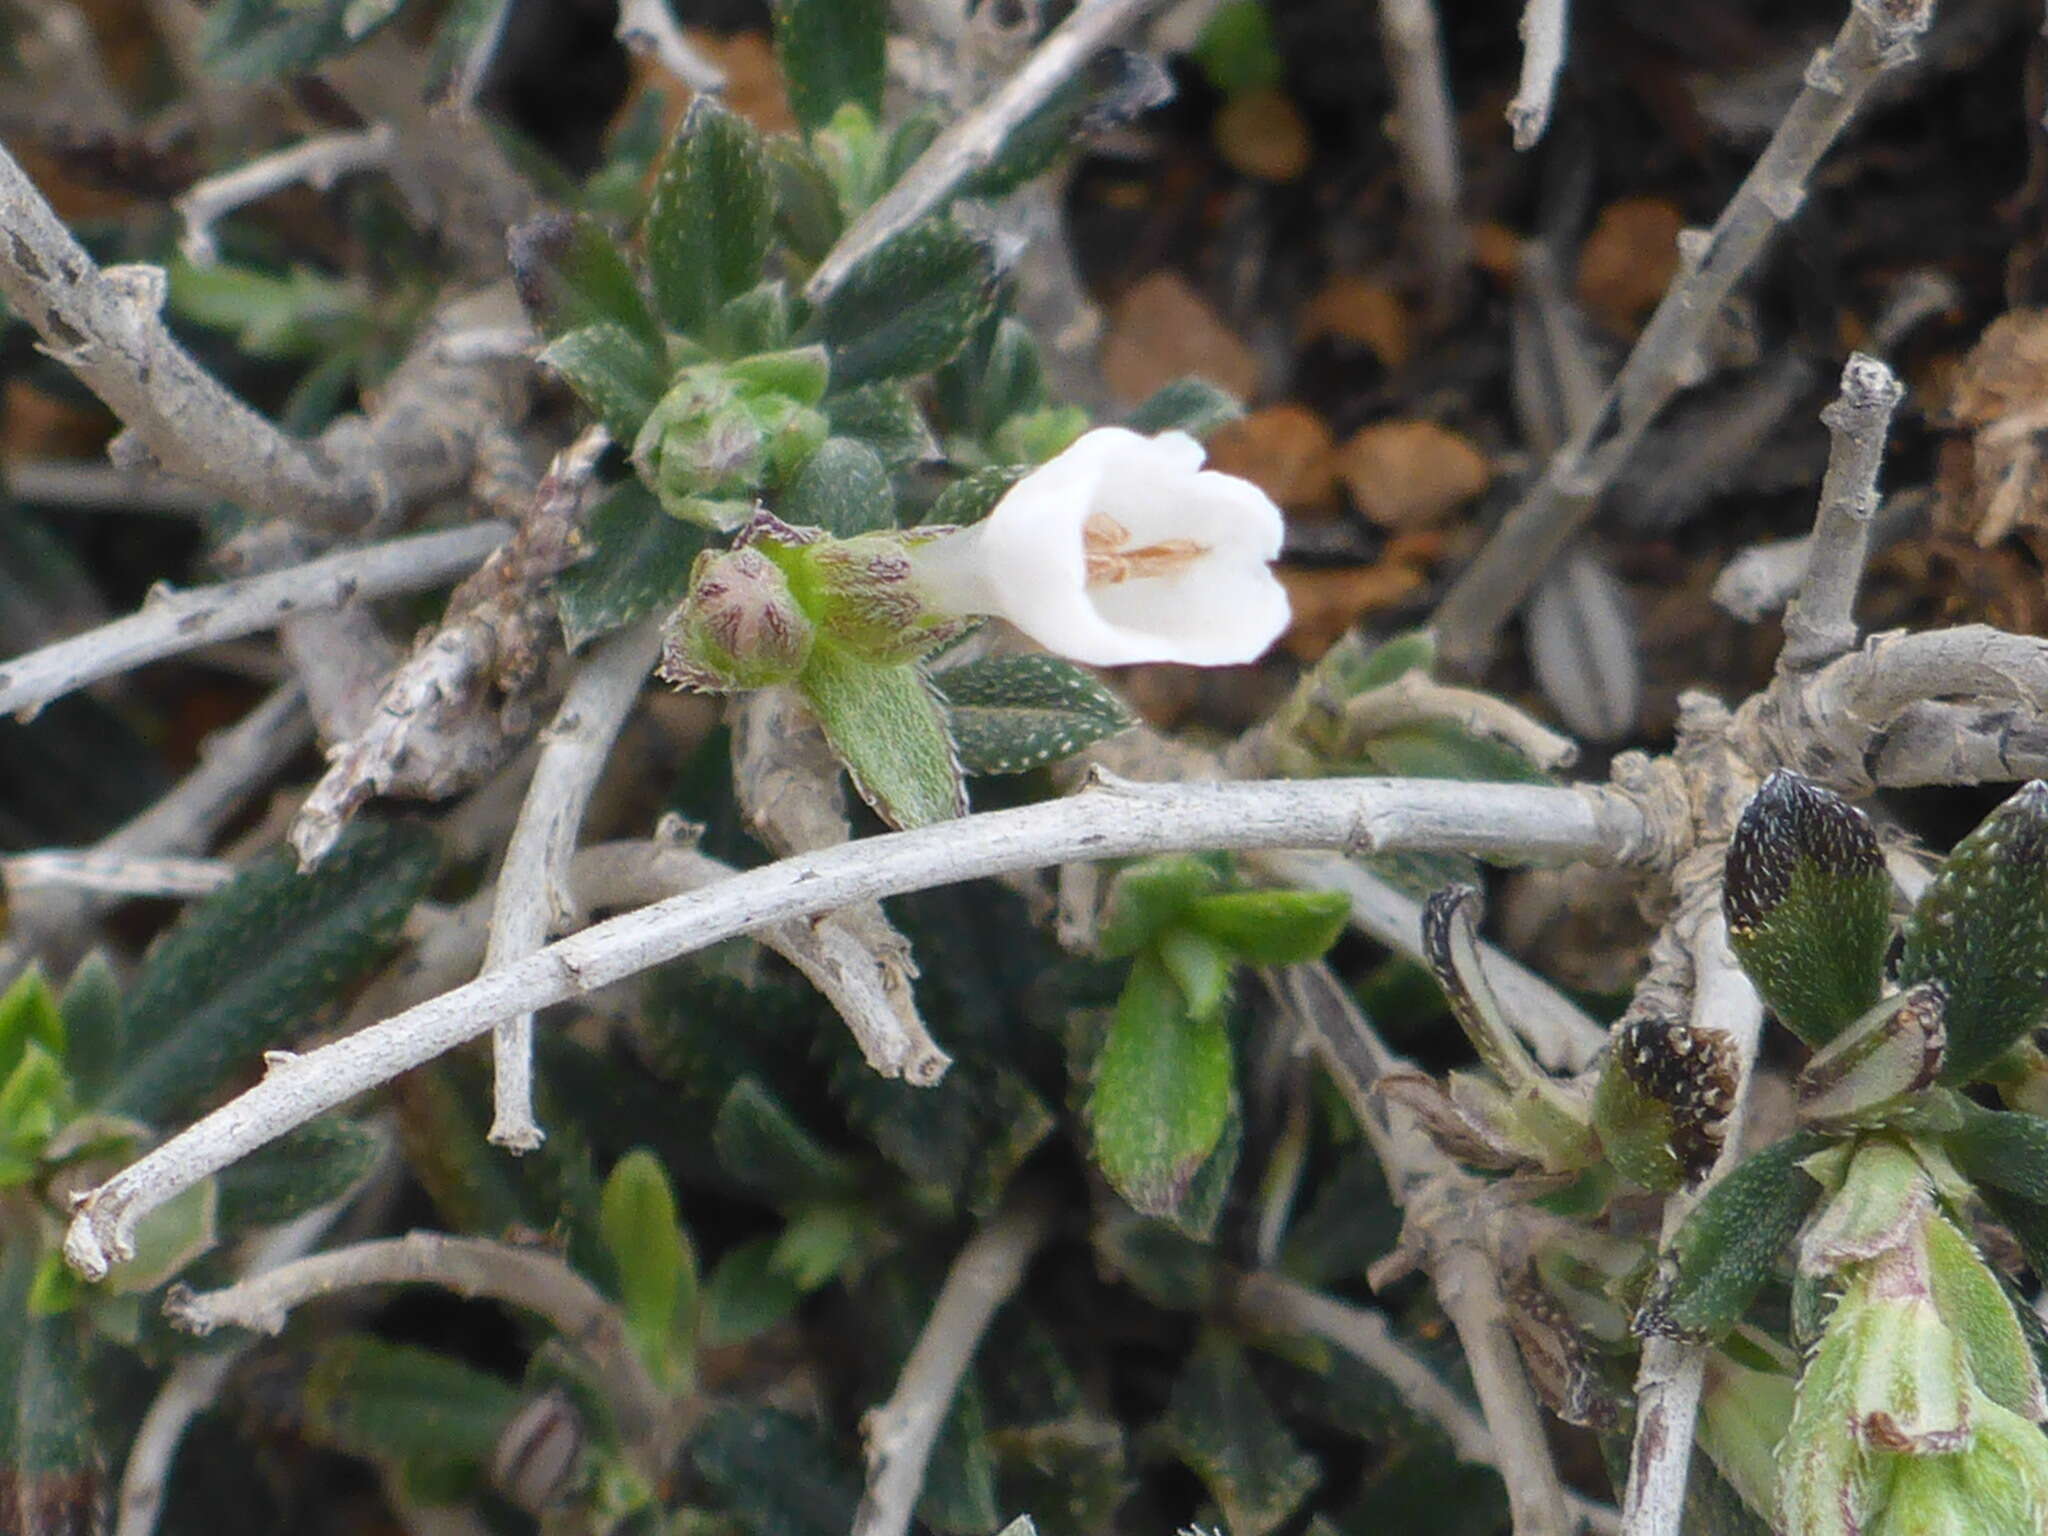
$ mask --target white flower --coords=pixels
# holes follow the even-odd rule
[[[1168,661],[1206,666],[1256,660],[1286,628],[1291,615],[1285,591],[1267,566],[1280,551],[1284,521],[1269,497],[1247,481],[1202,468],[1204,449],[1181,431],[1146,438],[1125,428],[1091,431],[1015,485],[982,522],[912,548],[909,555],[924,596],[948,612],[999,615],[1054,653],[1098,666]]]

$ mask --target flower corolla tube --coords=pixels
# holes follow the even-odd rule
[[[1122,428],[1092,430],[1014,486],[982,522],[913,546],[908,553],[921,595],[934,606],[954,613],[998,615],[1056,654],[1098,666],[1172,662],[1211,666],[1249,662],[1261,655],[1290,623],[1289,599],[1269,567],[1282,546],[1283,516],[1267,496],[1248,481],[1202,468],[1204,448],[1183,432],[1148,437]]]

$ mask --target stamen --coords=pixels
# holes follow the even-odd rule
[[[1209,547],[1193,539],[1173,539],[1134,549],[1124,547],[1131,536],[1128,530],[1105,513],[1092,513],[1082,525],[1086,582],[1090,586],[1113,585],[1128,581],[1169,575],[1210,553]]]

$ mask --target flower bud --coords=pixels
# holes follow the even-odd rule
[[[743,548],[701,553],[693,568],[689,594],[666,626],[659,675],[679,685],[705,691],[734,691],[764,687],[795,680],[809,658],[816,635],[812,624],[798,604],[781,569],[759,549]]]
[[[769,466],[769,440],[752,408],[716,368],[686,369],[647,418],[633,448],[634,461],[670,516],[729,528],[744,518]]]

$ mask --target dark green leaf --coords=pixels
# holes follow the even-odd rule
[[[666,326],[689,335],[701,332],[723,305],[755,288],[764,278],[763,266],[772,238],[774,200],[768,162],[756,130],[709,95],[699,95],[685,114],[657,177],[645,228],[647,259],[657,304]]]
[[[611,237],[588,216],[548,213],[515,227],[507,237],[509,258],[521,303],[544,335],[553,336],[591,324],[610,323],[639,339],[652,355],[659,357],[663,342],[661,332],[641,293],[636,278]]]
[[[1232,395],[1204,379],[1188,376],[1163,387],[1129,413],[1124,424],[1134,431],[1150,435],[1177,429],[1203,440],[1244,413],[1241,403]]]
[[[1898,976],[1903,984],[1938,979],[1948,990],[1945,1020],[1948,1045],[1941,1076],[1945,1082],[1967,1082],[2025,1034],[2048,1021],[2048,781],[2036,780],[2015,793],[1955,848],[1921,896],[1905,925]]]
[[[1353,631],[1318,664],[1318,675],[1327,677],[1334,693],[1345,698],[1397,681],[1412,671],[1429,672],[1435,664],[1436,650],[1433,632],[1425,629],[1399,635],[1374,645],[1368,645]]]
[[[1843,800],[1789,770],[1774,771],[1744,809],[1728,849],[1723,903],[1732,949],[1766,1001],[1786,1025],[1810,1044],[1824,1045],[1877,1002],[1890,930],[1890,881],[1867,817]]]
[[[720,355],[739,357],[777,352],[789,347],[793,332],[792,308],[786,286],[780,279],[765,282],[727,302],[710,321],[707,334],[708,343]]]
[[[947,219],[931,218],[903,232],[861,261],[824,303],[818,320],[822,335],[833,350],[833,379],[844,386],[927,372],[948,360],[967,340],[993,300],[995,273],[987,245]]]
[[[909,391],[901,385],[882,383],[834,392],[823,405],[836,436],[858,439],[871,447],[892,470],[940,458],[940,447],[923,412]]]
[[[668,377],[664,364],[626,329],[612,324],[588,325],[560,336],[540,353],[537,361],[558,373],[618,442],[632,443],[667,387]]]
[[[2048,1118],[2015,1111],[1989,1111],[1964,1102],[1962,1125],[1943,1137],[1943,1146],[1960,1170],[1976,1182],[2014,1193],[2034,1202],[2048,1204]]]
[[[1009,492],[1031,470],[1029,465],[986,467],[961,477],[939,495],[923,521],[929,526],[968,526],[988,516]]]
[[[18,1371],[5,1376],[11,1387],[0,1399],[0,1414],[12,1420],[6,1455],[0,1466],[0,1524],[29,1536],[61,1536],[95,1529],[95,1513],[106,1496],[102,1481],[107,1460],[96,1439],[87,1391],[87,1344],[77,1310],[37,1318],[12,1305],[0,1327],[18,1331]],[[9,1266],[27,1259],[25,1252]]]
[[[1197,1347],[1174,1384],[1170,1409],[1161,1429],[1179,1458],[1199,1476],[1223,1512],[1233,1536],[1266,1536],[1289,1518],[1320,1480],[1316,1464],[1299,1446],[1257,1386],[1240,1347],[1220,1334],[1210,1334]]]
[[[1097,1161],[1110,1182],[1135,1209],[1151,1215],[1172,1215],[1189,1188],[1190,1181],[1221,1138],[1230,1110],[1233,1062],[1221,1012],[1191,1017],[1180,990],[1158,959],[1141,954],[1133,965],[1097,1063],[1087,1111]]]
[[[1720,1032],[1695,1030],[1689,1022],[1646,1010],[1631,1012],[1612,1032],[1612,1043],[1594,1095],[1594,1124],[1607,1158],[1623,1176],[1651,1190],[1666,1191],[1703,1180],[1719,1156],[1736,1093],[1737,1060],[1732,1039]]]
[[[1807,1123],[1851,1124],[1929,1086],[1937,1076],[1945,1055],[1945,989],[1940,983],[1922,982],[1884,999],[1810,1059],[1794,1081],[1800,1118]]]
[[[851,1527],[861,1484],[813,1425],[776,1409],[729,1407],[716,1410],[690,1440],[689,1455],[699,1475],[718,1493],[726,1509],[753,1536],[842,1536]]]
[[[969,345],[941,371],[936,383],[941,405],[951,428],[985,440],[1013,416],[1045,406],[1047,399],[1037,346],[1028,329],[1013,317],[1003,316],[981,326]]]
[[[285,1037],[382,959],[434,871],[438,857],[433,837],[420,827],[358,823],[314,871],[302,875],[283,851],[263,859],[195,908],[153,948],[125,998],[124,1026],[131,1054],[105,1108],[152,1122],[173,1118],[216,1089],[228,1072],[248,1067],[250,1054]]]
[[[1819,1197],[1821,1187],[1798,1164],[1823,1144],[1819,1138],[1803,1132],[1747,1157],[1707,1190],[1674,1239],[1634,1325],[1637,1334],[1707,1341],[1723,1336],[1739,1322],[1755,1295],[1773,1272],[1784,1249]]]
[[[895,527],[895,495],[887,467],[877,453],[865,443],[845,437],[829,438],[806,462],[779,498],[778,516],[795,527],[817,527],[836,537],[848,537]]]
[[[279,1224],[346,1194],[375,1164],[384,1147],[384,1139],[368,1126],[330,1115],[309,1122],[280,1137],[219,1173],[219,1225],[230,1236],[238,1239],[254,1227]]]
[[[636,477],[613,487],[590,513],[583,533],[592,553],[558,577],[552,591],[568,645],[572,649],[648,615],[668,610],[683,600],[694,559],[708,544],[705,529],[665,514],[651,490]]]
[[[741,1244],[724,1255],[705,1282],[700,1337],[705,1348],[721,1348],[745,1342],[787,1317],[797,1307],[802,1295],[793,1279],[775,1263],[776,1238],[766,1237]]]
[[[778,1200],[811,1199],[845,1192],[855,1184],[858,1174],[852,1163],[824,1146],[753,1076],[743,1076],[736,1082],[719,1108],[713,1130],[714,1144],[727,1171],[744,1184]]]
[[[881,117],[884,81],[887,11],[884,0],[774,0],[776,41],[793,113],[805,130],[814,132],[828,122],[843,103],[856,104],[875,120]]]
[[[65,1063],[81,1099],[92,1102],[110,1086],[116,1074],[125,1043],[119,982],[103,951],[95,949],[76,967],[62,994],[59,1005],[67,1038]]]
[[[919,668],[912,663],[876,664],[860,660],[821,637],[798,685],[860,795],[891,825],[902,829],[923,826],[964,815],[967,807],[960,766],[939,703]]]
[[[1109,959],[1132,955],[1153,942],[1167,926],[1177,921],[1195,899],[1218,890],[1223,880],[1213,860],[1193,855],[1167,855],[1141,861],[1120,872],[1112,885],[1097,939],[1097,951]]]
[[[393,5],[349,24],[356,0],[315,0],[305,5],[286,0],[225,0],[207,11],[201,37],[202,57],[208,69],[234,81],[255,82],[308,68],[351,47],[396,13],[400,6]]]
[[[932,680],[945,702],[950,728],[964,770],[971,775],[1021,773],[1057,761],[1130,727],[1135,722],[1118,697],[1090,673],[1050,655],[1031,654],[984,659],[935,674]]]
[[[803,261],[815,264],[825,256],[845,228],[845,218],[834,182],[811,150],[793,136],[779,135],[768,140],[765,147],[775,191],[775,226],[789,250]]]
[[[954,1536],[982,1536],[997,1529],[1002,1521],[996,1498],[995,1470],[987,1436],[981,1393],[972,1379],[962,1382],[934,1445],[917,1506],[918,1517],[935,1530]]]
[[[1339,891],[1268,891],[1226,892],[1198,899],[1187,911],[1185,922],[1252,964],[1273,966],[1305,963],[1321,957],[1342,932],[1350,912],[1349,898]]]
[[[424,1457],[487,1465],[503,1429],[520,1406],[521,1394],[515,1386],[446,1355],[427,1349],[392,1344],[355,1334],[330,1341],[321,1348],[304,1388],[305,1427],[310,1438],[356,1454],[398,1463]]]

